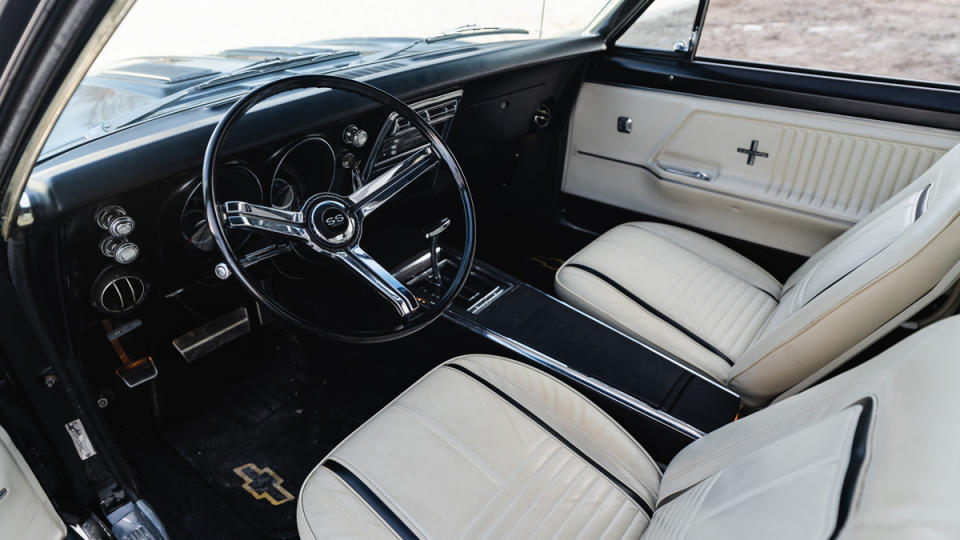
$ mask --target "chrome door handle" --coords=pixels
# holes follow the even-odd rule
[[[709,181],[713,180],[713,176],[710,172],[699,169],[687,169],[670,165],[667,165],[661,162],[657,162],[657,166],[662,170],[669,173],[676,174],[704,181]]]

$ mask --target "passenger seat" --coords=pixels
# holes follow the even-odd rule
[[[960,265],[960,145],[936,162],[929,170],[814,255],[783,284],[746,258],[707,237],[670,225],[645,222],[626,223],[606,232],[571,258],[555,274],[556,291],[565,301],[634,337],[653,343],[741,394],[746,404],[761,405],[808,378],[818,379],[894,328],[948,289],[957,280]]]

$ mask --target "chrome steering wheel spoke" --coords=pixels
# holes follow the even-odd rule
[[[311,241],[302,212],[288,211],[241,201],[227,201],[220,206],[220,213],[225,227],[233,229],[246,229],[262,231],[284,236]]]
[[[370,284],[393,305],[397,312],[403,317],[408,318],[418,311],[421,305],[415,296],[397,279],[358,245],[354,245],[349,249],[338,252],[334,255],[359,276]]]
[[[383,342],[410,335],[438,319],[452,303],[469,277],[474,258],[476,235],[476,217],[470,190],[462,170],[444,140],[419,113],[395,97],[365,83],[332,75],[298,75],[271,81],[251,91],[231,105],[214,129],[207,144],[202,173],[204,212],[214,240],[224,259],[217,276],[232,274],[258,302],[289,323],[328,339],[353,343]],[[288,210],[219,197],[220,188],[216,172],[231,132],[250,110],[271,97],[305,89],[327,89],[355,94],[369,100],[389,114],[406,118],[412,128],[422,135],[424,144],[398,159],[395,164],[365,183],[357,182],[349,197],[331,191],[315,193],[303,199],[300,208]],[[411,184],[437,168],[441,164],[448,173],[462,210],[462,220],[457,221],[463,236],[462,252],[452,279],[430,293],[431,303],[423,302],[398,279],[359,246],[367,228],[378,227],[376,221],[364,219]],[[299,292],[295,282],[278,294],[259,273],[255,274],[247,267],[281,253],[284,247],[307,264],[322,264],[324,258],[344,265],[361,280],[389,302],[400,316],[366,317],[363,309],[336,310],[326,309],[330,299],[320,297],[316,303],[302,298],[293,309],[282,301]],[[237,238],[228,232],[239,229],[274,237],[269,243],[281,246],[238,256],[230,240]],[[325,268],[316,283],[302,289],[303,294],[323,294]],[[416,223],[421,216],[406,216]],[[277,128],[273,121],[263,129]],[[297,96],[294,110],[302,105]]]
[[[373,212],[380,206],[435,166],[440,161],[435,152],[429,145],[417,151],[352,193],[348,198],[353,205],[351,210],[361,219]]]

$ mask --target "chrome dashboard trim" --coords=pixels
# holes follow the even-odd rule
[[[398,130],[397,122],[399,115],[392,111],[379,131],[376,139],[371,147],[370,156],[363,172],[363,178],[367,180],[377,164],[377,157],[386,138],[416,129],[411,126],[403,130]],[[463,95],[463,89],[453,91],[421,100],[410,105],[411,109],[417,112],[436,104],[455,99],[457,103],[452,115],[435,119],[428,118],[424,119],[432,126],[436,124],[453,119],[459,110],[460,101]],[[398,160],[424,147],[424,145],[412,148],[405,152],[389,158],[379,164],[385,165]]]
[[[603,395],[649,418],[694,440],[701,438],[705,433],[695,427],[625,393],[605,383],[571,368],[564,363],[512,339],[480,325],[449,309],[444,313],[444,317],[532,361],[548,370],[574,380]]]

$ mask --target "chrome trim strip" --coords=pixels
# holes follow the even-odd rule
[[[665,177],[652,168],[642,164],[580,150],[576,150],[577,154],[585,156],[639,168],[648,172],[658,180],[714,194],[782,210],[812,217],[841,225],[847,227],[853,226],[857,222],[846,220],[841,218],[824,215],[814,212],[779,204],[777,202],[731,193],[710,187],[706,184],[700,185]]]
[[[677,166],[666,164],[658,161],[656,164],[660,169],[668,173],[681,175],[695,179],[709,182],[713,180],[713,176],[709,172],[702,169],[688,169]]]
[[[447,310],[444,315],[447,319],[468,329],[556,373],[577,381],[611,399],[694,440],[701,438],[704,432],[605,383],[577,371],[557,360],[519,342],[480,325],[462,316],[451,310]]]
[[[506,289],[497,285],[494,289],[489,292],[467,309],[468,312],[475,315],[479,313],[492,304],[497,299],[505,293],[509,289]]]
[[[371,148],[370,156],[363,172],[363,178],[367,179],[372,173],[374,168],[378,166],[384,167],[428,145],[413,148],[405,152],[378,162],[377,157],[381,150],[384,140],[388,137],[398,135],[395,131],[397,118],[399,114],[391,111],[380,130]],[[410,108],[419,114],[420,110],[445,101],[456,100],[454,111],[451,115],[434,119],[426,118],[425,121],[432,127],[436,124],[452,120],[459,111],[459,107],[463,94],[463,90],[459,89],[454,91],[422,100],[411,104]],[[404,131],[417,130],[411,126]]]

